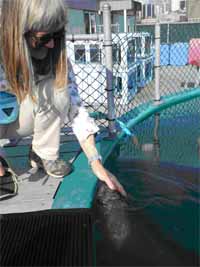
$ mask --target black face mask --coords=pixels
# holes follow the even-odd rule
[[[32,58],[32,62],[35,76],[36,75],[46,75],[50,73],[51,72],[52,72],[51,56],[51,52],[53,52],[49,50],[46,57],[43,59],[37,59],[33,57]]]

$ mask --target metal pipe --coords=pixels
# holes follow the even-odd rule
[[[97,41],[102,41],[104,37],[104,35],[102,34],[67,34],[66,36],[66,40],[69,41],[84,41],[88,40]]]
[[[103,16],[104,40],[105,58],[106,72],[107,100],[108,113],[108,117],[109,127],[108,125],[110,136],[112,136],[116,134],[115,120],[115,110],[113,82],[113,69],[112,48],[112,43],[111,22],[111,9],[110,5],[107,3],[103,5]]]
[[[128,29],[127,23],[128,25],[127,20],[127,11],[128,10],[124,9],[124,32],[127,33]]]
[[[154,65],[155,71],[155,99],[154,99],[156,103],[160,102],[160,24],[157,22],[155,25],[155,67]]]

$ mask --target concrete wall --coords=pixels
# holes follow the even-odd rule
[[[198,19],[196,18],[200,19],[200,0],[187,0],[187,13],[188,19]]]
[[[81,33],[85,33],[85,29],[84,16],[83,10],[68,9],[68,28],[67,32],[70,33],[75,33],[79,34]]]

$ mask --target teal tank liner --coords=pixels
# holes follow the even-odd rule
[[[86,157],[83,152],[82,152],[76,160],[74,164],[74,171],[70,175],[65,177],[59,187],[55,196],[54,201],[52,207],[53,209],[72,208],[90,208],[93,202],[94,195],[96,191],[97,183],[98,180],[95,176],[90,168]],[[135,117],[128,121],[126,125],[127,129],[131,129],[135,125],[143,121],[152,115],[163,110],[171,107],[180,103],[188,101],[198,97],[200,97],[200,88],[195,88],[195,89],[177,94],[161,98],[160,102],[156,104],[152,102],[140,106],[141,112]],[[114,140],[103,140],[97,143],[97,150],[101,153],[102,157],[104,163],[111,153],[119,141],[126,133],[123,131],[121,131]],[[122,116],[129,116],[128,113]]]

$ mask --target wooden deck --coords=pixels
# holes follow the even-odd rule
[[[6,152],[6,156],[11,166],[17,174],[19,178],[19,189],[17,195],[8,199],[0,201],[0,214],[15,213],[23,212],[36,211],[50,209],[52,205],[54,195],[60,183],[63,178],[58,179],[46,175],[43,171],[34,169],[29,166],[28,159],[28,153],[31,139],[24,139],[15,146],[8,146],[5,148]],[[77,153],[80,149],[79,144],[73,136],[67,136],[63,135],[61,138],[61,146],[60,150],[61,158],[68,160],[72,159]]]

